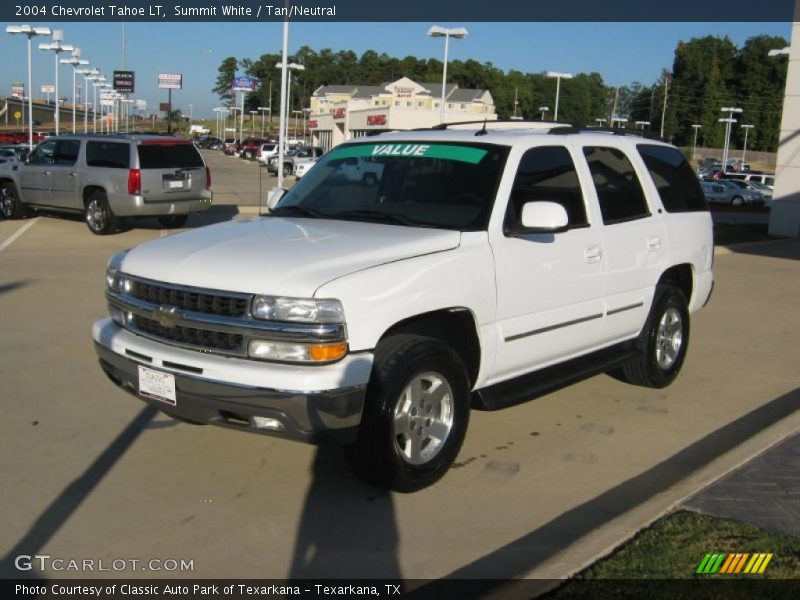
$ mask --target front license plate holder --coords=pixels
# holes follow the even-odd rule
[[[139,393],[143,397],[160,401],[175,407],[177,403],[175,381],[174,375],[139,365],[138,367]]]

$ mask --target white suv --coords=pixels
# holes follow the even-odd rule
[[[670,384],[681,368],[688,348],[690,314],[705,305],[712,291],[713,226],[700,186],[681,152],[665,143],[623,134],[513,122],[387,134],[337,146],[273,206],[269,216],[215,225],[144,244],[110,259],[106,292],[111,317],[94,323],[93,334],[102,367],[115,383],[178,419],[314,442],[336,437],[359,472],[371,480],[395,490],[412,491],[430,485],[447,471],[462,446],[471,408],[495,409],[519,403],[601,371],[632,383],[657,388]],[[346,176],[354,158],[382,165],[371,178]]]

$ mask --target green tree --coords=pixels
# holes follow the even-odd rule
[[[237,59],[234,57],[227,57],[222,62],[218,69],[218,74],[215,86],[212,91],[218,95],[221,101],[226,102],[233,102],[234,94],[231,89],[237,70]]]

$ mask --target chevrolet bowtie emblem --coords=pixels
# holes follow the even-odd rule
[[[172,306],[160,305],[153,313],[152,317],[164,327],[170,329],[175,327],[181,319],[181,315],[177,311],[177,307]]]

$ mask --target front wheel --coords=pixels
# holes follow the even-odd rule
[[[21,202],[14,185],[9,182],[5,182],[0,185],[0,213],[7,219],[22,219],[25,215],[25,208]]]
[[[358,473],[367,480],[387,488],[402,492],[413,492],[433,484],[447,472],[460,450],[469,421],[469,380],[462,360],[450,347],[432,338],[410,335],[397,335],[382,341],[377,347],[358,439],[356,443],[346,449],[348,457]]]
[[[108,203],[105,193],[96,191],[89,196],[87,201],[85,213],[85,220],[90,231],[97,235],[105,235],[114,232],[117,226],[117,220]]]
[[[649,316],[637,343],[639,354],[635,359],[623,366],[619,373],[621,379],[630,383],[646,387],[661,388],[668,386],[675,378],[682,367],[688,347],[690,326],[687,301],[681,290],[671,285],[659,285],[656,289],[653,305]]]
[[[284,165],[283,168],[283,176],[286,177],[290,176],[292,173],[292,169],[291,165]]]

